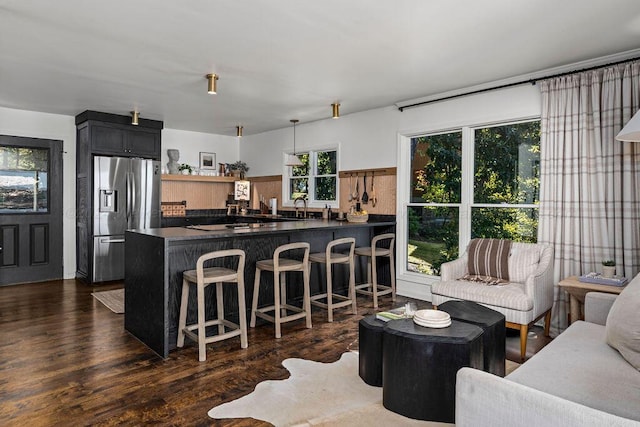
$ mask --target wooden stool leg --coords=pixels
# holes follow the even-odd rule
[[[312,328],[311,304],[310,301],[310,267],[308,264],[303,270],[303,307],[306,313],[306,328]]]
[[[241,333],[240,337],[241,341],[241,348],[248,348],[247,327],[246,311],[245,294],[245,289],[243,276],[243,272],[239,272],[237,281],[238,289],[238,295],[239,317],[239,325]]]
[[[332,310],[333,312],[332,289],[332,264],[329,259],[327,259],[326,268],[327,300],[328,322],[333,322],[333,315]]]
[[[205,344],[206,337],[205,324],[206,320],[205,315],[205,309],[204,298],[205,300],[204,285],[201,283],[197,283],[197,304],[198,318],[197,320],[199,357],[199,361],[206,361],[206,342]]]
[[[217,317],[219,320],[223,320],[225,316],[224,315],[223,287],[223,282],[219,282],[214,285],[216,285],[216,293],[217,313]],[[225,327],[221,322],[218,326],[218,334],[225,334]]]
[[[261,270],[258,268],[256,268],[255,273],[254,287],[253,292],[252,309],[251,314],[250,327],[255,327],[256,321],[256,313],[258,306],[259,292],[260,282]]]
[[[275,334],[275,338],[281,338],[281,326],[280,321],[281,317],[280,304],[280,275],[276,272],[274,272],[274,312]]]
[[[355,314],[357,313],[357,301],[355,287],[355,271],[354,260],[351,256],[349,263],[349,297],[352,302],[352,313]]]
[[[186,320],[188,308],[189,284],[187,280],[183,279],[182,289],[182,293],[180,309],[179,320],[178,332],[177,347],[184,347],[184,337],[185,339],[184,329],[186,326]]]
[[[377,291],[378,293],[377,270],[377,262],[375,254],[374,248],[372,248],[372,255],[370,259],[370,265],[372,273],[372,281],[370,282],[372,285],[372,289],[374,309],[378,309],[378,298]]]
[[[392,251],[389,256],[390,268],[390,275],[392,291],[392,301],[396,301],[396,279],[395,272],[394,255]]]
[[[281,317],[286,317],[287,313],[286,308],[282,307],[284,305],[287,303],[286,280],[286,272],[281,272],[280,275],[280,283],[281,293],[280,291],[281,300]]]

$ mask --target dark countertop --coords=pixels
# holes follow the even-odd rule
[[[264,223],[246,223],[199,225],[194,225],[183,227],[174,227],[128,230],[128,231],[144,235],[161,238],[170,241],[179,241],[204,239],[237,237],[241,235],[261,235],[275,233],[285,233],[309,230],[316,230],[342,228],[354,228],[378,226],[395,226],[395,221],[369,221],[365,223],[352,223],[345,221],[313,219],[315,220],[298,220]]]

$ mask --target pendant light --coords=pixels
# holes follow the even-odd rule
[[[239,138],[241,138],[243,135],[243,126],[236,126],[237,136]]]
[[[132,111],[131,113],[132,117],[131,124],[134,125],[138,125],[139,123],[139,112],[137,111]]]
[[[338,103],[333,103],[332,106],[332,118],[334,119],[338,119],[340,116],[339,110],[340,104]]]
[[[289,154],[287,157],[287,161],[286,161],[285,165],[290,166],[302,166],[304,165],[297,155],[296,156],[295,132],[296,124],[300,121],[296,119],[291,119],[293,120],[289,120],[293,123],[293,146],[294,150],[293,154]]]

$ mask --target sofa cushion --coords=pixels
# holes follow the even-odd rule
[[[508,263],[510,281],[524,283],[537,269],[540,261],[541,251],[538,245],[523,244],[513,243]]]
[[[523,284],[511,282],[497,286],[487,286],[480,284],[463,280],[452,280],[436,282],[431,285],[431,290],[432,294],[445,296],[453,299],[468,300],[483,304],[512,309],[520,311],[528,311],[533,309],[533,299],[527,296]]]
[[[505,283],[509,281],[508,261],[512,241],[499,239],[472,239],[468,247],[468,274],[463,277],[464,280],[478,281],[492,284]]]
[[[640,396],[640,373],[622,358],[618,352],[606,344],[606,332],[604,326],[581,321],[577,321],[521,366],[504,378],[565,399],[626,418],[640,421],[640,411],[638,407],[638,396]]]
[[[606,321],[606,342],[612,347],[619,351],[622,356],[632,365],[638,370],[640,370],[640,316],[637,314],[640,307],[640,273],[632,280],[616,299],[612,306]]]

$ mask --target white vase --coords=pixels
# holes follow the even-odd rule
[[[603,271],[602,273],[603,277],[608,278],[612,278],[615,276],[616,268],[615,266],[603,266]]]

